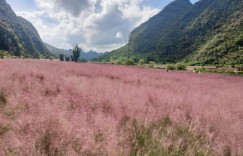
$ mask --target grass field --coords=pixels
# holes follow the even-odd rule
[[[50,156],[69,155],[73,156],[86,155],[92,156],[108,155],[112,156],[117,155],[146,156],[155,155],[183,155],[187,156],[194,155],[243,155],[243,77],[214,74],[198,74],[186,72],[169,72],[158,70],[112,65],[82,64],[63,62],[28,60],[0,60],[0,155],[22,156],[31,155],[46,155]]]

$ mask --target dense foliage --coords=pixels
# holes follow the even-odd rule
[[[75,62],[77,62],[80,56],[80,53],[82,49],[77,45],[76,45],[73,50],[73,53],[72,57]]]
[[[64,61],[64,56],[65,58],[64,54],[59,54],[59,57],[60,61]]]
[[[130,38],[130,42],[125,46],[99,59],[99,60],[106,61],[123,57],[130,51],[132,56],[139,58],[145,58],[147,62],[152,61],[163,63],[169,63],[184,62],[196,65],[204,65],[219,64],[224,65],[243,64],[243,0],[202,0],[192,5],[189,0],[176,0],[163,9],[160,13],[141,25],[132,32]]]
[[[9,54],[12,55],[20,57],[29,57],[33,58],[48,57],[51,55],[49,51],[45,46],[42,41],[37,31],[31,23],[21,17],[16,16],[16,14],[12,11],[11,7],[7,4],[5,0],[0,0],[0,50],[3,50],[8,51]]]

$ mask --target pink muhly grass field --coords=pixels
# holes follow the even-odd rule
[[[146,127],[168,116],[177,126],[187,127],[194,133],[204,137],[215,155],[221,155],[229,153],[241,155],[243,151],[243,78],[216,74],[198,74],[186,72],[167,72],[160,70],[147,69],[143,68],[110,65],[82,64],[50,61],[28,60],[0,60],[0,155],[46,155],[49,151],[49,155],[128,155],[133,150],[129,141],[129,133],[122,131],[121,122],[127,118],[132,118]],[[161,141],[162,147],[169,143]]]

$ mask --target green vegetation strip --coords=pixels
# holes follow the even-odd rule
[[[138,121],[127,118],[123,120],[122,127],[125,134],[129,135],[128,140],[125,141],[125,144],[130,143],[131,149],[129,156],[142,156],[146,155],[151,156],[158,156],[156,155],[165,156],[185,156],[190,155],[203,156],[212,155],[212,152],[210,143],[205,137],[194,132],[189,128],[185,127],[181,127],[171,121],[169,117],[167,117],[159,121],[148,126],[140,123]]]

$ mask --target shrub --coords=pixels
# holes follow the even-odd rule
[[[126,64],[126,59],[122,58],[116,59],[112,58],[110,61],[111,64],[124,65]]]
[[[179,70],[186,70],[186,65],[181,63],[177,63],[176,65],[176,69]]]
[[[59,57],[60,61],[64,61],[64,54],[59,54]]]
[[[140,65],[144,65],[145,62],[144,59],[140,59],[139,62]]]
[[[243,76],[243,71],[239,71],[238,70],[237,75],[239,75]]]
[[[133,59],[129,59],[129,60],[125,58],[120,58],[116,60],[115,59],[111,59],[110,62],[112,64],[125,65],[130,66],[131,65],[135,65],[136,64],[134,60]]]
[[[71,56],[71,61],[75,61],[74,57],[73,56],[72,54]]]
[[[152,61],[150,61],[149,64],[156,64],[156,62]]]
[[[154,68],[156,63],[157,62],[150,61],[148,67],[150,68]]]
[[[116,62],[114,64],[122,65],[122,63],[123,65],[122,60],[113,61]]]
[[[68,63],[70,61],[70,57],[66,57],[65,59]]]
[[[135,62],[131,59],[125,61],[125,65],[130,66],[131,65],[135,65]]]
[[[137,64],[138,64],[140,59],[136,58],[133,58],[133,61]]]
[[[108,62],[112,64],[114,64],[115,61],[114,58],[110,58]],[[107,61],[102,61],[105,63]],[[99,61],[98,60],[98,62],[99,62]]]
[[[0,59],[3,59],[4,58],[4,54],[1,50],[0,52]]]
[[[3,50],[0,50],[0,59],[4,59],[4,57],[8,55],[8,52]]]
[[[169,64],[168,66],[167,64],[167,70],[175,70],[176,69],[174,65],[173,64]]]
[[[243,71],[243,64],[239,66],[241,72],[242,71]]]
[[[230,71],[226,71],[227,74],[232,75],[236,75],[237,73],[238,72]]]
[[[192,66],[196,66],[200,65],[200,62],[194,61],[196,62],[190,62],[189,65]]]
[[[84,63],[88,62],[88,60],[84,58],[82,58],[78,60],[80,61],[78,62]]]
[[[154,65],[153,64],[149,64],[148,67],[150,68],[154,68]]]

